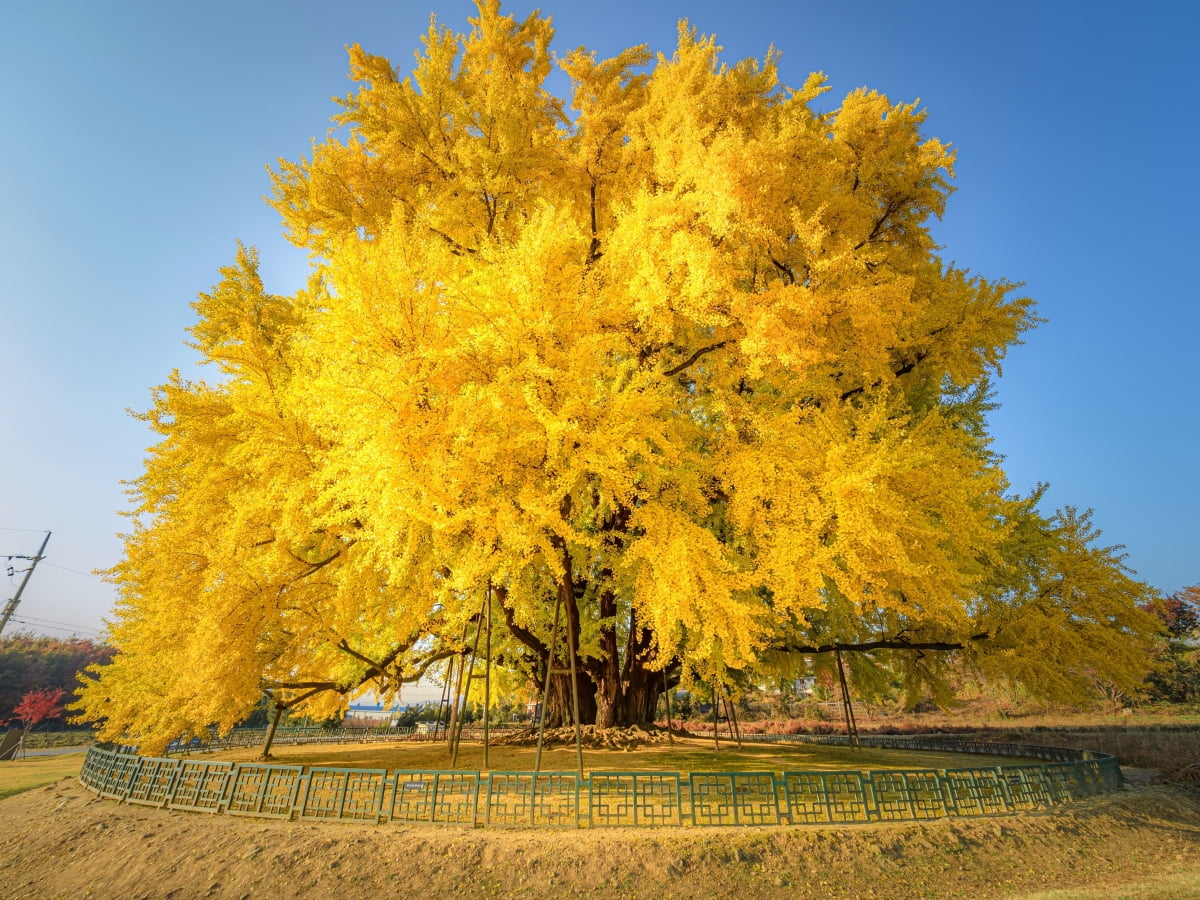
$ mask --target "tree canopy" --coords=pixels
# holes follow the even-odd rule
[[[1133,684],[1141,679],[1154,620],[1137,608],[1154,594],[1125,570],[1114,548],[1098,548],[1087,515],[1039,513],[1039,495],[1013,495],[986,433],[989,385],[1009,348],[1037,321],[1032,302],[1006,281],[984,279],[943,261],[928,229],[949,198],[954,152],[923,132],[925,111],[864,88],[823,113],[821,74],[794,90],[779,82],[776,53],[726,65],[714,40],[681,23],[673,55],[637,47],[605,60],[582,48],[554,57],[550,19],[505,17],[495,0],[482,0],[466,35],[432,22],[411,75],[354,45],[349,52],[354,91],[339,100],[334,132],[302,159],[275,168],[273,201],[291,241],[311,254],[309,287],[289,297],[267,294],[248,248],[195,305],[194,347],[221,375],[212,383],[169,379],[144,417],[160,436],[131,492],[133,526],[112,577],[120,591],[113,662],[84,688],[78,709],[152,748],[192,728],[233,725],[262,694],[328,712],[363,685],[387,692],[456,649],[487,596],[504,628],[496,659],[528,677],[546,672],[556,603],[564,612],[563,638],[579,652],[585,714],[603,724],[646,720],[669,674],[707,679],[788,666],[833,648],[856,650],[859,670],[882,666],[916,690],[938,685],[941,649],[1049,694],[1078,696],[1097,675]],[[546,81],[556,63],[571,78],[570,98],[549,94]]]

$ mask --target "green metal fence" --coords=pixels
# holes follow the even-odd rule
[[[119,801],[188,811],[284,819],[386,823],[422,823],[501,827],[550,827],[812,825],[908,821],[1008,814],[1063,804],[1119,788],[1123,779],[1115,757],[1086,751],[975,742],[873,738],[863,744],[914,750],[944,750],[1030,757],[1043,761],[1008,766],[882,771],[689,772],[594,772],[581,778],[575,772],[463,772],[333,768],[141,757],[122,748],[95,746],[89,750],[80,775],[83,784],[103,797]]]

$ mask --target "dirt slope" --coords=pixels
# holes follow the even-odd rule
[[[0,898],[294,898],[486,897],[561,898],[574,896],[672,898],[988,897],[1103,898],[1200,898],[1200,793],[1150,784],[1054,811],[1001,818],[834,828],[658,829],[531,832],[440,827],[321,825],[209,816],[122,805],[97,798],[72,779],[0,800]]]

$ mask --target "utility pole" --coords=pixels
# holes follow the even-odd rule
[[[23,579],[17,589],[16,593],[7,603],[0,617],[0,636],[2,634],[19,603],[22,594],[37,564],[41,560],[51,535],[51,531],[47,531],[38,553],[32,559],[31,565],[25,570]],[[29,559],[29,557],[9,557],[13,558],[22,558]]]

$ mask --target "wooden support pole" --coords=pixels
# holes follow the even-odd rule
[[[840,648],[834,651],[838,670],[842,697],[842,701],[848,739],[851,746],[856,748],[861,749],[857,727]]]

